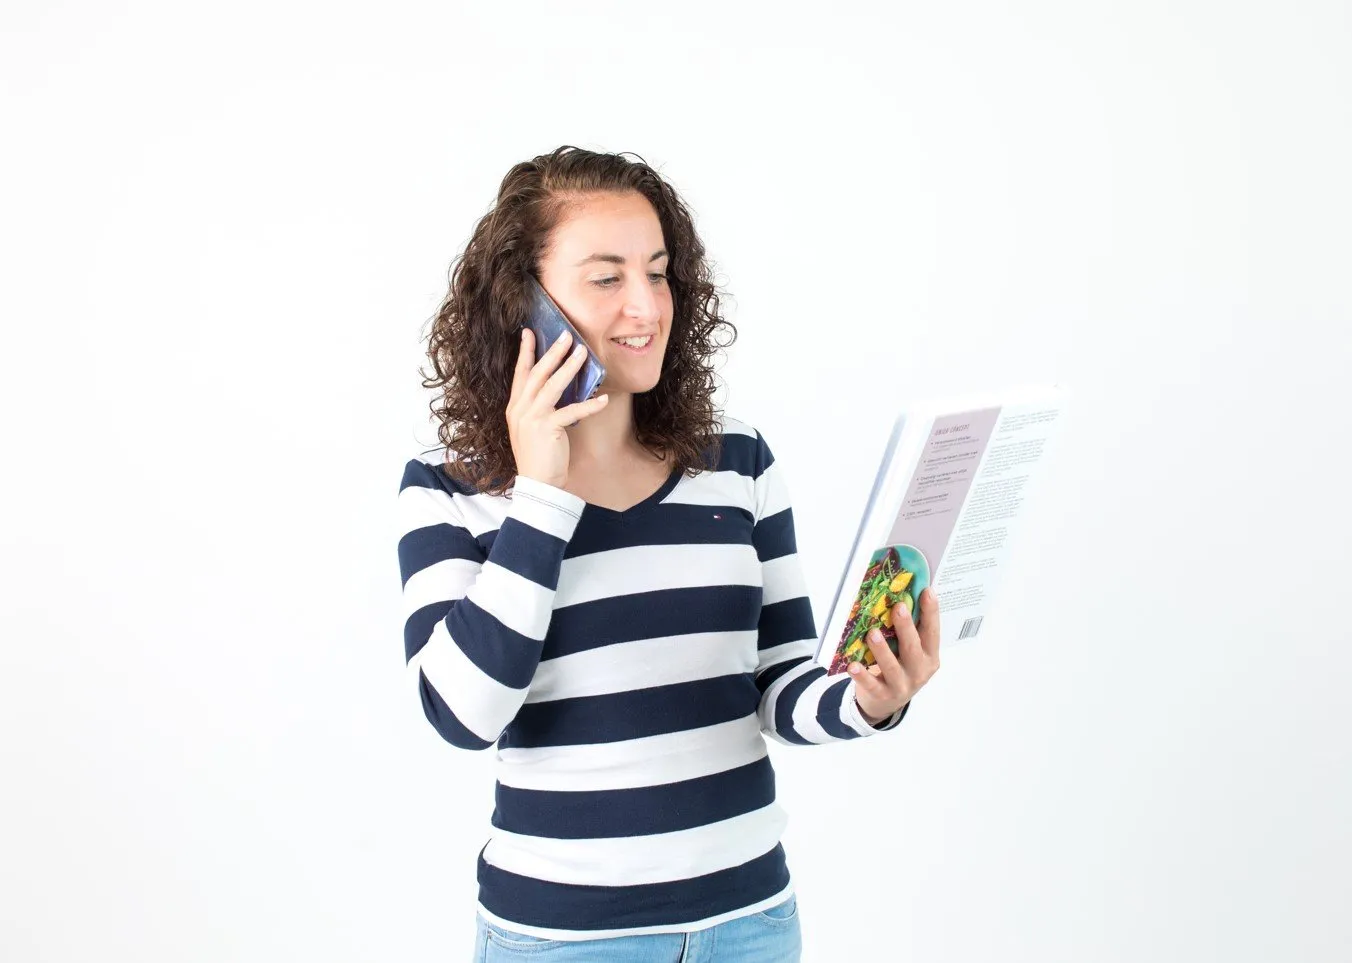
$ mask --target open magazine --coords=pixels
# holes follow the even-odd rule
[[[1019,388],[996,397],[975,397],[910,406],[898,417],[886,447],[817,652],[817,660],[832,675],[846,671],[849,661],[874,662],[865,637],[877,625],[894,653],[898,646],[891,611],[899,601],[918,623],[920,592],[931,584],[940,603],[942,624],[941,646],[977,637],[987,616],[1027,496],[1045,465],[1063,419],[1068,392],[1057,385]]]

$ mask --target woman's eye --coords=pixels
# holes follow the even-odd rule
[[[619,279],[614,276],[592,280],[592,283],[599,287],[605,288],[612,287]],[[649,278],[653,281],[664,281],[668,276],[662,273],[650,273]]]

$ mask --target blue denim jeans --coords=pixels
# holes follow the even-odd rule
[[[504,963],[527,960],[543,963],[715,963],[799,963],[801,956],[801,932],[795,896],[779,905],[693,933],[649,934],[576,941],[542,939],[501,928],[479,916],[474,963]]]

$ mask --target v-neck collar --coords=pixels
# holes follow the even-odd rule
[[[627,519],[642,513],[657,505],[676,487],[682,473],[681,467],[677,465],[655,492],[625,510],[616,510],[585,501],[584,513],[610,519]]]

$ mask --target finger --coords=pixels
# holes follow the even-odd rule
[[[582,402],[571,404],[557,410],[554,417],[555,423],[563,427],[571,427],[579,421],[601,410],[608,403],[609,395],[603,394]]]
[[[572,334],[565,330],[531,368],[525,385],[524,397],[528,402],[534,399],[548,378],[565,356],[572,342]]]
[[[859,662],[851,662],[848,671],[858,690],[862,691],[873,697],[881,700],[886,698],[888,694],[886,684],[882,679],[868,671]]]
[[[509,397],[509,403],[513,402],[519,397],[527,376],[532,366],[533,356],[533,343],[534,335],[532,329],[523,327],[520,341],[518,357],[515,367]]]
[[[866,634],[866,642],[873,653],[875,661],[885,681],[899,691],[904,691],[909,685],[903,666],[893,652],[879,629],[876,626]],[[894,613],[894,626],[897,619]]]
[[[940,606],[936,595],[932,587],[927,587],[920,595],[921,617],[918,631],[922,650],[929,658],[937,658],[940,644]]]
[[[898,636],[898,653],[901,664],[911,678],[918,678],[922,673],[922,664],[925,657],[918,631],[912,620],[911,614],[901,602],[893,608],[893,624]]]
[[[544,384],[534,398],[534,406],[553,409],[568,386],[576,376],[587,356],[587,350],[584,344],[578,344],[574,350]]]

